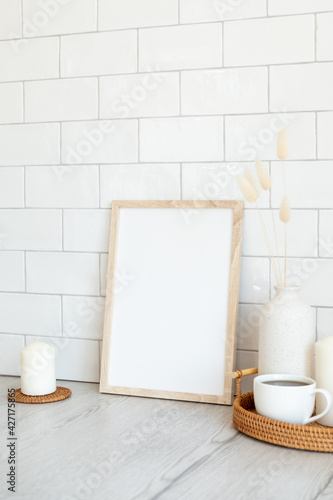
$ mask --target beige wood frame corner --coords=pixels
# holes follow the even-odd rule
[[[199,201],[178,201],[113,201],[112,210],[107,278],[107,286],[103,341],[100,387],[100,392],[107,393],[189,401],[206,403],[225,404],[232,404],[233,396],[233,384],[232,373],[234,369],[235,361],[238,313],[240,267],[244,202],[235,200]],[[114,386],[108,385],[108,370],[112,331],[114,273],[116,262],[119,215],[121,208],[174,208],[187,209],[218,208],[233,209],[232,245],[230,269],[227,332],[227,339],[225,355],[225,367],[224,392],[223,396],[164,391]]]

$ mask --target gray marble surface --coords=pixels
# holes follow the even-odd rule
[[[17,492],[13,494],[7,491],[6,476],[8,470],[6,445],[7,435],[7,388],[19,388],[20,378],[0,376],[1,392],[1,476],[0,499],[55,500],[95,499],[122,500],[246,500],[258,499],[269,500],[333,500],[333,455],[329,454],[292,450],[260,442],[241,434],[232,425],[232,407],[100,394],[96,384],[61,381],[57,384],[71,388],[74,394],[66,401],[40,405],[16,404],[17,446]]]

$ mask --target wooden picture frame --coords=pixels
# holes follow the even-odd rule
[[[237,331],[243,212],[243,202],[235,200],[219,201],[113,201],[111,224],[100,386],[100,392],[107,393],[231,405],[233,397],[232,373],[234,369]],[[116,287],[117,277],[124,263],[129,267],[124,270],[129,275],[129,283],[126,288],[126,278],[122,280],[122,287]]]

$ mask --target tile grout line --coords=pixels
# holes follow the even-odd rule
[[[224,52],[225,42],[224,38],[225,30],[223,20],[221,23],[221,67],[224,68],[224,64],[225,56]]]
[[[139,59],[139,48],[140,44],[139,39],[139,29],[136,29],[136,65],[137,71],[133,74],[138,74],[139,72],[139,66],[140,68]]]
[[[61,251],[64,251],[65,242],[64,235],[64,213],[65,209],[61,209],[61,220],[62,236],[62,247]]]
[[[189,26],[204,26],[223,22],[232,23],[250,23],[254,21],[268,21],[278,19],[308,17],[317,14],[332,14],[333,10],[318,11],[314,11],[299,13],[267,14],[260,16],[229,19],[223,19],[219,18],[214,20],[189,22],[183,22],[171,24],[164,24],[148,26],[140,26],[123,28],[90,30],[91,31],[86,31],[62,33],[56,33],[48,35],[30,36],[20,37],[24,40],[51,38],[55,38],[59,36],[64,37],[78,37],[84,35],[92,35],[133,31],[137,29],[149,31],[159,29],[185,28]],[[0,40],[0,44],[9,42],[13,40],[12,38],[7,38],[9,39]]]
[[[21,15],[21,33],[22,31],[21,36],[22,34],[21,38],[23,38],[24,34],[24,11],[23,0],[20,1]]]
[[[220,117],[221,113],[215,112],[217,113],[204,113],[177,115],[168,115],[148,116],[118,117],[120,118],[113,117],[100,119],[96,118],[74,119],[61,120],[57,119],[53,120],[20,122],[4,124],[0,124],[0,130],[4,127],[8,128],[13,127],[22,126],[20,127],[28,126],[56,124],[64,125],[65,124],[77,123],[108,122],[131,122],[139,119],[142,120],[169,120],[181,118],[191,119],[195,120],[199,118],[212,118]],[[321,113],[329,113],[333,111],[333,107],[327,109],[291,110],[285,111],[281,110],[263,111],[256,112],[224,113],[226,117],[242,118],[247,117],[277,116],[284,115],[299,115]]]
[[[95,10],[96,20],[96,28],[95,32],[98,33],[99,31],[99,0],[96,0]]]
[[[197,164],[199,165],[210,164],[222,167],[237,164],[243,165],[250,164],[256,159],[254,158],[250,160],[227,159],[223,160],[219,159],[213,160],[198,160],[200,161],[182,159],[163,161],[155,160],[157,161],[148,161],[140,162],[144,165],[167,165],[171,164],[175,165],[181,162],[185,164]],[[122,163],[110,161],[106,163],[95,161],[96,162],[76,163],[66,163],[70,167],[81,167],[96,166],[99,164],[102,166],[121,166],[125,167],[128,165],[135,165],[137,162],[124,162]],[[20,168],[24,167],[31,168],[41,168],[39,167],[55,168],[63,165],[59,164],[60,163],[50,164],[42,163],[38,164],[34,163],[35,164],[24,164],[4,165],[0,165],[0,170],[6,168]],[[302,159],[298,158],[286,160],[286,163],[290,164],[316,162],[326,164],[333,164],[333,160],[328,158],[322,159],[318,159],[314,158]],[[275,164],[279,164],[279,160],[268,158],[260,158],[264,162],[271,162]],[[51,206],[48,208],[73,208],[71,207],[63,207]],[[95,207],[83,206],[77,208],[97,208]],[[29,208],[42,208],[40,207],[26,207]],[[306,207],[297,207],[300,208],[308,208]],[[223,115],[220,115],[223,120]]]
[[[218,66],[214,65],[210,66],[199,66],[188,68],[181,67],[175,68],[160,68],[155,70],[151,69],[142,71],[133,71],[117,73],[105,73],[73,75],[62,77],[50,77],[27,79],[1,80],[0,84],[11,83],[18,83],[23,81],[26,83],[56,81],[62,82],[61,81],[81,79],[91,79],[99,77],[131,76],[139,74],[140,75],[155,73],[170,73],[182,71],[185,72],[203,72],[227,70],[234,71],[238,69],[250,69],[263,68],[267,67],[268,63],[266,62],[259,64],[252,64],[230,65]],[[315,60],[313,59],[305,61],[282,62],[278,63],[269,63],[270,67],[308,66],[306,65],[332,65],[333,61],[333,58],[328,60]]]
[[[182,163],[180,163],[180,199],[183,200],[183,174]]]
[[[182,90],[183,82],[182,71],[179,71],[178,78],[178,89],[179,95],[178,95],[179,113],[179,117],[182,117],[183,115],[183,110],[182,112],[183,107]]]
[[[24,265],[24,293],[27,293],[27,253],[28,252],[24,251],[23,261]]]
[[[318,59],[318,55],[317,57],[318,49],[317,39],[318,27],[318,17],[316,13],[314,16],[314,58],[317,63]]]
[[[60,334],[61,333],[60,337],[64,337],[64,316],[63,299],[64,297],[62,293],[60,296],[60,312],[61,330]]]
[[[141,143],[140,145],[141,137],[141,120],[139,119],[137,119],[137,142],[138,140],[137,151],[138,159],[137,164],[143,164],[146,162],[141,162]]]
[[[99,210],[101,205],[100,188],[100,165],[97,165],[97,178],[98,176],[97,183],[97,187],[96,185],[97,190],[98,206],[97,210],[98,208]]]
[[[271,76],[271,72],[270,65],[268,65],[267,68],[267,113],[271,113],[270,96],[270,92]]]
[[[58,67],[59,79],[61,79],[61,36],[59,36],[58,39],[58,52],[59,50],[58,57]]]

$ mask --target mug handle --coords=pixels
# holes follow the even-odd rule
[[[327,403],[326,409],[318,415],[316,415],[312,417],[305,420],[304,425],[318,420],[325,416],[330,410],[332,406],[332,399],[331,395],[327,390],[323,389],[315,389],[312,394],[313,395],[317,393],[319,393],[323,394],[326,399]]]

